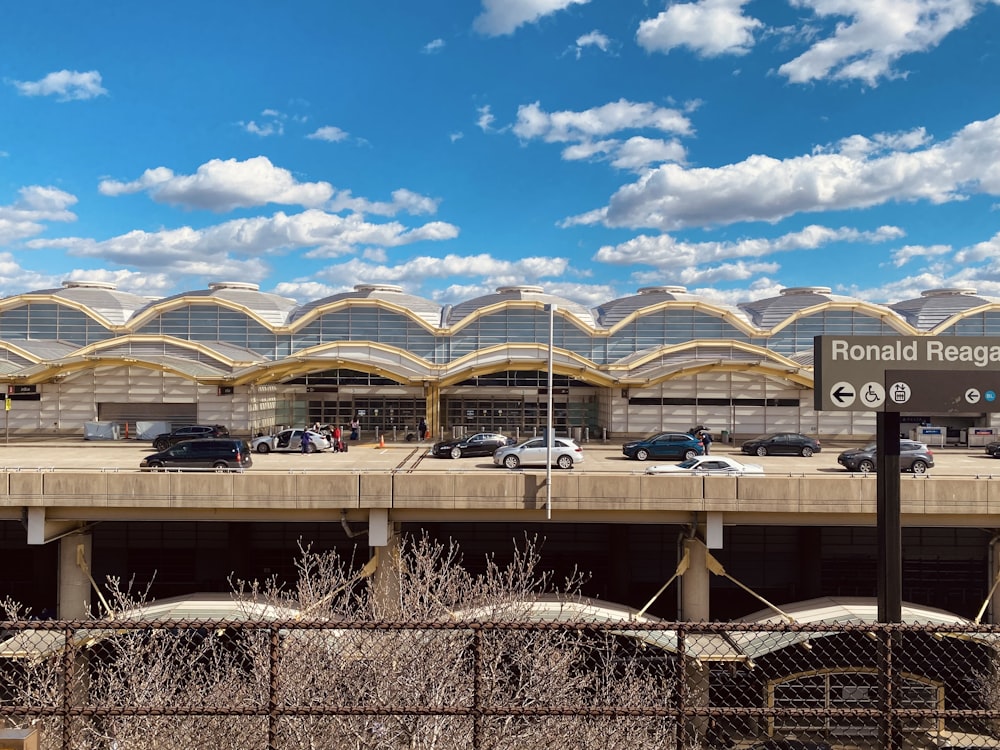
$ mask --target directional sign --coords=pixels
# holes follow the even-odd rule
[[[930,412],[942,414],[955,413],[975,413],[1000,411],[996,395],[1000,390],[1000,370],[992,372],[958,372],[954,373],[933,371],[886,370],[889,397],[884,406],[884,411]],[[904,386],[909,395],[903,402],[892,395],[896,386]]]
[[[1000,412],[1000,338],[957,336],[837,336],[823,335],[814,338],[814,409],[829,411],[899,411],[937,413],[961,411],[977,413]]]

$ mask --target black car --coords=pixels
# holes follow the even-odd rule
[[[802,434],[789,432],[778,432],[758,436],[743,443],[740,450],[745,454],[761,456],[772,455],[799,455],[805,457],[809,457],[821,451],[821,445],[819,440]]]
[[[245,440],[230,438],[206,438],[185,440],[165,450],[145,457],[140,463],[141,470],[188,469],[213,469],[217,471],[241,471],[253,465],[250,446]]]
[[[911,471],[916,474],[922,474],[935,465],[932,451],[923,443],[910,440],[900,440],[900,471]],[[871,472],[876,470],[876,444],[872,443],[860,449],[850,449],[843,452],[838,456],[838,462],[850,471]]]
[[[679,459],[686,460],[705,453],[701,442],[691,434],[663,432],[638,441],[633,441],[623,445],[622,451],[625,456],[642,461],[649,459]]]
[[[985,448],[985,452],[990,455],[996,458],[1000,458],[1000,441],[994,441],[986,444]]]
[[[174,429],[169,433],[162,433],[153,439],[153,448],[158,451],[162,451],[180,442],[195,439],[229,437],[229,429],[222,425],[190,425]]]
[[[492,456],[496,449],[502,447],[515,444],[515,440],[499,433],[477,433],[461,439],[439,442],[434,444],[431,450],[433,456],[441,458],[451,458],[456,459],[464,457],[485,456]]]

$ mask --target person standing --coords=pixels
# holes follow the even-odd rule
[[[340,452],[342,449],[341,441],[342,437],[342,431],[340,425],[334,427],[332,435],[333,448],[334,452]]]
[[[350,440],[354,441],[359,439],[360,435],[360,422],[356,416],[352,421],[350,426],[351,428]]]
[[[427,436],[427,425],[425,419],[422,417],[419,422],[418,427],[418,440],[424,440]]]
[[[707,431],[703,431],[701,435],[701,441],[703,446],[704,454],[709,456],[710,452],[710,447],[713,440],[711,434]]]
[[[310,453],[311,441],[310,434],[308,430],[304,429],[301,436],[300,443],[301,453],[306,454]]]

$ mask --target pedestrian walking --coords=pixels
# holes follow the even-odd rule
[[[301,453],[306,454],[310,453],[311,449],[311,439],[309,431],[304,429],[302,432],[300,443]]]
[[[427,425],[425,419],[421,418],[418,425],[418,440],[424,440],[427,436]]]

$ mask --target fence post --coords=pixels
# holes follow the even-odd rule
[[[278,688],[278,656],[280,636],[278,628],[274,625],[269,625],[269,658],[268,663],[269,669],[268,692],[268,750],[277,750],[278,745],[276,734],[276,727],[278,716],[277,694]]]
[[[477,624],[473,624],[473,714],[472,750],[481,750],[482,718],[483,712],[480,703],[481,697],[480,688],[483,654],[483,642],[482,629]]]

